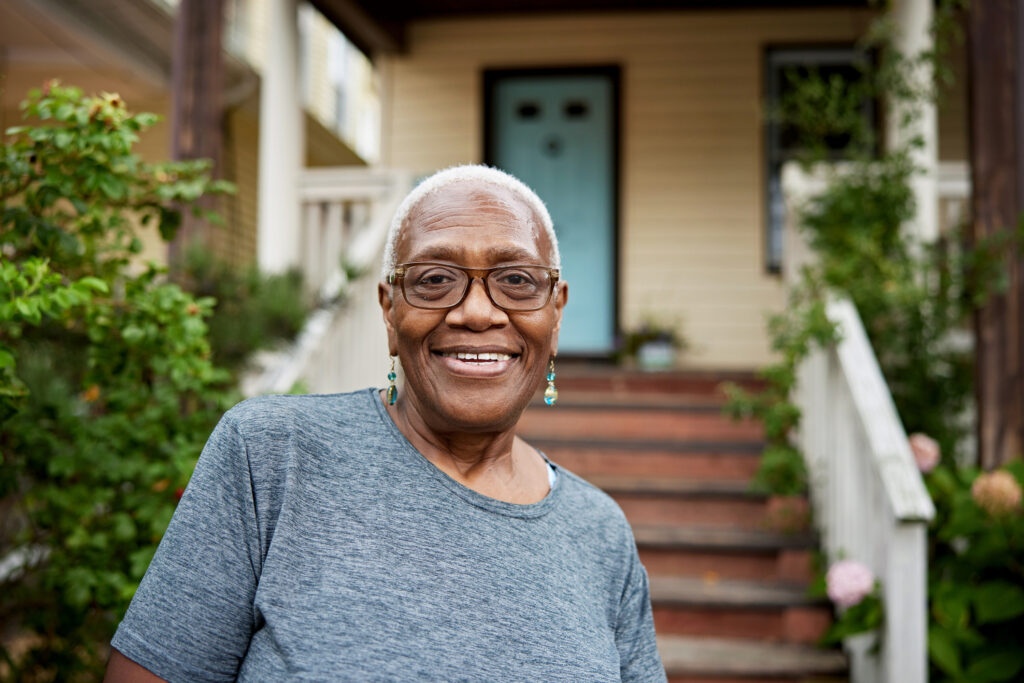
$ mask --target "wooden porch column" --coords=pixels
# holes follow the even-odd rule
[[[970,81],[969,86],[970,135],[973,196],[972,240],[1017,227],[1024,204],[1024,111],[1021,100],[1024,89],[1024,12],[1016,0],[973,0],[969,6],[968,25]],[[1024,453],[1024,256],[1019,250],[1005,260],[1010,273],[1008,290],[991,301],[975,315],[976,358],[976,393],[978,408],[978,448],[980,464],[988,470]]]
[[[222,44],[223,22],[223,0],[180,0],[175,20],[172,62],[172,158],[176,160],[207,158],[214,162],[213,175],[218,175],[222,144],[222,98],[224,75],[224,65]],[[205,239],[207,227],[204,222],[187,211],[182,214],[182,224],[176,237],[169,246],[169,259],[173,263],[180,258],[182,249],[191,241]],[[207,208],[212,208],[210,199],[202,201]]]
[[[910,234],[926,242],[931,242],[938,238],[938,157],[937,148],[938,128],[937,107],[933,101],[914,103],[916,115],[909,125],[901,126],[900,121],[907,113],[907,106],[893,106],[887,116],[887,141],[891,148],[900,147],[916,137],[924,144],[911,150],[911,160],[920,171],[910,179],[916,202],[916,216],[906,227]],[[895,47],[907,58],[913,60],[934,48],[931,26],[934,18],[933,0],[892,0],[889,12],[896,26]],[[934,79],[933,68],[923,59],[916,67],[912,77],[918,85],[929,85]]]
[[[303,108],[299,62],[299,38],[297,0],[268,0],[268,35],[261,82],[259,131],[258,266],[265,272],[281,272],[299,263],[300,211],[298,185],[305,150]]]

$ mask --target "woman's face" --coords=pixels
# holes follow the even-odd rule
[[[407,304],[398,285],[380,284],[380,300],[388,333],[390,353],[399,355],[406,379],[400,400],[415,410],[435,432],[486,432],[512,428],[544,376],[548,361],[556,352],[559,325],[568,294],[566,284],[559,281],[549,303],[537,311],[507,312],[495,306],[488,297],[481,280],[474,280],[460,305],[447,310],[425,310]],[[396,246],[397,262],[432,261],[482,269],[507,264],[553,265],[552,243],[528,206],[506,189],[468,182],[452,184],[425,198],[413,209]],[[499,354],[499,360],[474,358],[472,354]]]

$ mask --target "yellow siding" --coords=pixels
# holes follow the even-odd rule
[[[256,261],[257,251],[258,200],[258,118],[248,107],[243,106],[228,112],[223,152],[224,177],[236,184],[237,192],[223,201],[221,210],[226,224],[215,231],[211,246],[218,255],[236,266],[247,266]]]
[[[622,68],[620,275],[621,324],[628,328],[650,314],[666,320],[677,319],[693,347],[684,360],[695,367],[752,368],[771,359],[764,329],[764,315],[783,306],[779,280],[763,271],[762,129],[760,116],[764,49],[767,45],[850,41],[862,33],[870,14],[852,10],[811,10],[805,11],[630,13],[420,22],[410,28],[408,54],[383,65],[390,78],[385,126],[385,163],[420,172],[482,158],[482,70],[489,67],[554,66],[616,64]]]

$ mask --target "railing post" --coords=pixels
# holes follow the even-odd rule
[[[890,146],[906,145],[915,138],[920,144],[910,147],[910,160],[920,170],[909,180],[915,196],[915,218],[907,225],[913,235],[926,242],[933,242],[938,236],[938,116],[935,102],[922,98],[912,103],[897,103],[888,114],[887,137]],[[921,57],[935,48],[931,30],[934,13],[934,0],[891,0],[889,13],[896,27],[895,46],[914,65],[910,77],[915,87],[933,88],[934,71],[930,61]]]
[[[886,681],[893,683],[925,683],[928,679],[927,644],[927,524],[923,522],[898,522],[889,537],[886,552],[888,559],[884,578],[885,630],[887,634],[884,668]]]

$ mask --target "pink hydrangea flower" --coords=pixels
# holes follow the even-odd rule
[[[875,578],[870,569],[862,563],[850,560],[843,560],[835,563],[831,566],[826,575],[827,595],[836,605],[845,608],[851,607],[859,603],[874,591]]]
[[[971,491],[972,497],[977,505],[993,516],[1008,515],[1020,509],[1022,500],[1022,492],[1021,487],[1012,474],[1005,470],[996,470],[979,475],[972,484]]]
[[[909,441],[912,452],[917,465],[920,471],[926,474],[933,470],[939,463],[941,456],[941,451],[938,443],[933,439],[927,435],[922,433],[915,433],[909,437]]]

